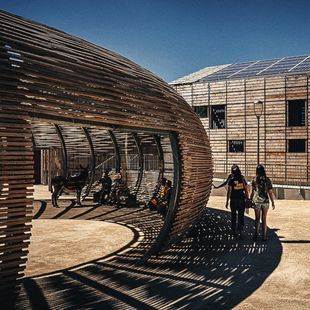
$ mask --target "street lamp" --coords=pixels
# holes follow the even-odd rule
[[[260,100],[256,100],[254,103],[254,112],[257,119],[257,129],[258,127],[257,136],[257,164],[258,166],[260,159],[259,161],[260,148],[259,150],[260,134],[260,118],[263,112],[263,102]]]

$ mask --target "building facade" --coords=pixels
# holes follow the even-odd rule
[[[185,98],[188,103],[199,116],[210,138],[213,156],[215,177],[224,177],[229,171],[232,164],[237,163],[247,177],[255,176],[255,168],[258,161],[266,166],[268,173],[276,183],[303,186],[309,185],[310,174],[309,167],[310,162],[309,155],[309,89],[310,55],[287,57],[279,59],[265,60],[207,68],[169,83]],[[261,101],[263,105],[259,123],[254,107],[256,101]]]

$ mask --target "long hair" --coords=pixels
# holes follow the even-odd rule
[[[239,167],[237,166],[239,165],[233,164],[231,167],[231,174],[233,174],[234,169]]]
[[[238,165],[233,165],[232,168],[231,167],[233,177],[239,181],[240,182],[242,182],[242,176],[240,168],[239,169]]]
[[[264,166],[259,164],[258,166],[257,164],[256,171],[256,183],[259,185],[266,181],[266,177],[267,178]]]

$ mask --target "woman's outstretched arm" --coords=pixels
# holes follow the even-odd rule
[[[229,175],[225,181],[221,184],[217,186],[216,186],[213,184],[212,184],[215,189],[221,188],[222,187],[228,184],[229,181],[231,177],[231,175]]]

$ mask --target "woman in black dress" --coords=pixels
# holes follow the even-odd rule
[[[243,239],[242,233],[244,225],[245,198],[249,198],[247,183],[238,166],[236,164],[232,169],[232,174],[230,179],[228,183],[228,188],[227,195],[226,208],[228,208],[228,204],[230,199],[231,219],[231,227],[233,235],[239,237],[239,239]],[[238,222],[237,220],[238,217]]]

